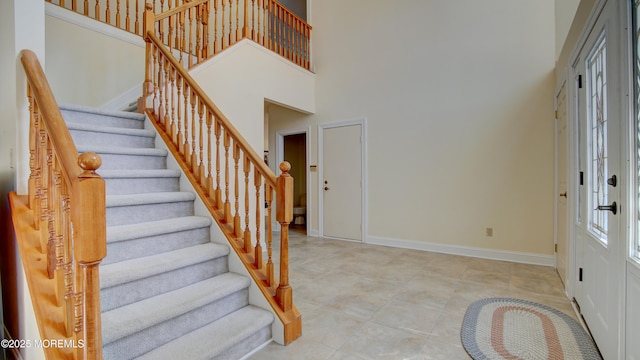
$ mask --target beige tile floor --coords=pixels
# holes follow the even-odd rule
[[[303,336],[287,347],[272,343],[253,355],[251,359],[331,359],[469,359],[460,342],[460,328],[467,305],[477,300],[488,297],[513,297],[543,303],[576,317],[569,300],[565,297],[561,281],[553,268],[386,247],[309,237],[293,232],[290,239],[290,278],[294,291],[294,301],[303,316]]]

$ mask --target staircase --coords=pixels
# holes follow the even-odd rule
[[[100,267],[100,286],[104,359],[239,359],[271,340],[272,313],[248,304],[250,278],[228,271],[229,246],[211,242],[211,218],[194,215],[194,193],[180,188],[180,171],[167,169],[167,151],[155,148],[156,131],[145,129],[145,115],[122,112],[106,112],[81,106],[61,105],[61,110],[79,153],[93,151],[101,156],[103,162],[98,172],[106,182],[107,255]]]

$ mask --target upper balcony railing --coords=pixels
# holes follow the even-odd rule
[[[275,52],[307,70],[310,70],[310,44],[311,26],[290,11],[276,0],[151,0],[152,8],[155,14],[164,16],[168,19],[163,29],[158,29],[160,39],[171,48],[188,55],[183,64],[187,69],[210,58],[243,39],[249,39]],[[46,1],[132,33],[143,36],[142,22],[146,0],[46,0]],[[201,3],[198,9],[179,14],[173,10],[184,4]]]

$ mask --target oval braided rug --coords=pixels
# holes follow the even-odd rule
[[[525,300],[506,298],[489,298],[477,301],[470,305],[465,314],[461,331],[462,344],[469,355],[474,359],[552,359],[556,360],[565,359],[602,359],[592,339],[578,322],[564,313],[550,307]]]

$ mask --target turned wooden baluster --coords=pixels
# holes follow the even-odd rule
[[[197,95],[194,88],[191,91],[191,96],[190,100],[192,109],[191,110],[191,147],[189,151],[189,158],[187,162],[190,166],[191,172],[197,175],[196,167],[197,163],[196,142],[196,107],[198,100]]]
[[[67,332],[66,336],[71,338],[74,328],[74,305],[75,301],[73,287],[74,289],[73,274],[73,255],[72,251],[73,247],[71,236],[71,198],[69,194],[69,189],[66,189],[63,199],[63,208],[62,212],[64,224],[64,263],[63,267],[64,287],[65,317],[66,328]]]
[[[230,135],[226,129],[224,131],[225,165],[225,192],[224,215],[224,220],[226,224],[230,224],[232,220],[231,207],[229,196],[229,155],[230,139]]]
[[[260,190],[262,186],[262,177],[259,171],[258,172],[256,167],[254,170],[254,182],[256,197],[256,242],[254,254],[254,266],[258,269],[262,269],[263,265],[263,259],[262,254],[263,252],[261,242],[261,234],[260,230],[261,224],[261,210],[262,206],[260,199]],[[246,159],[248,167],[250,164],[249,159],[248,156]]]
[[[240,148],[236,141],[234,141],[234,151],[233,149],[234,167],[235,174],[234,181],[234,187],[235,203],[234,228],[235,238],[242,238],[241,220],[239,210],[239,166],[240,152]]]
[[[169,70],[170,63],[168,57],[163,57],[163,76],[161,82],[161,87],[164,91],[164,98],[163,107],[164,113],[162,117],[163,121],[162,122],[165,131],[170,132],[169,99],[169,91],[171,88],[169,87],[170,83],[169,76],[170,71]]]
[[[194,55],[193,32],[193,26],[195,9],[193,8],[189,8],[188,11],[189,24],[188,27],[189,36],[188,45],[188,61],[185,67],[185,68],[189,68],[194,64],[192,60],[192,56]]]
[[[251,240],[250,221],[249,213],[250,209],[249,175],[250,171],[251,164],[250,159],[246,156],[244,156],[243,168],[244,172],[245,186],[245,205],[244,203],[245,211],[245,219],[244,242],[244,250],[247,254],[251,252],[252,248]]]
[[[242,37],[245,38],[249,37],[249,23],[248,25],[249,17],[249,0],[244,0],[243,26],[242,31]]]
[[[37,188],[36,183],[39,176],[37,162],[37,150],[39,126],[39,120],[35,111],[35,101],[33,97],[33,90],[29,84],[27,87],[27,94],[29,105],[30,121],[29,144],[29,161],[30,175],[28,181],[29,207],[34,213],[34,217],[37,219],[40,213],[36,212],[37,196]],[[38,230],[39,223],[35,220],[35,229]]]
[[[206,185],[205,183],[207,195],[212,199],[214,192],[212,174],[212,132],[211,128],[213,123],[213,114],[207,109],[206,121],[207,129],[207,170]]]
[[[126,0],[126,6],[125,25],[125,29],[126,31],[130,31],[130,0]]]
[[[179,61],[181,65],[185,66],[185,64],[183,58],[183,54],[186,50],[186,31],[185,22],[186,16],[185,12],[181,12],[179,15],[179,25],[181,36],[180,44],[178,47],[179,51],[180,49]]]
[[[168,34],[167,47],[168,45],[170,51],[173,53],[174,46],[173,42],[174,38],[173,33],[174,33],[175,21],[175,16],[177,15],[172,15],[167,19],[168,23]]]
[[[228,42],[228,46],[230,46],[233,44],[232,39],[233,28],[232,24],[233,6],[232,0],[228,0],[229,8],[228,6],[229,18],[229,27]]]
[[[176,89],[176,69],[171,65],[169,74],[170,78],[170,82],[171,102],[171,109],[170,122],[169,127],[167,131],[169,138],[175,143],[174,139],[176,131],[175,130],[175,120],[176,112],[175,105],[176,99],[175,101]]]
[[[182,131],[183,137],[183,141],[179,143],[179,153],[187,159],[186,153],[188,150],[188,100],[190,91],[188,83],[185,80],[183,89],[184,103],[184,113],[182,117],[182,123],[183,127]]]
[[[281,173],[277,180],[277,186],[276,217],[281,226],[280,241],[280,280],[279,285],[276,291],[276,299],[282,310],[286,312],[292,309],[292,289],[289,283],[288,266],[288,239],[289,225],[293,218],[293,179],[289,173],[292,165],[285,161],[280,166]]]
[[[266,281],[268,286],[270,287],[275,285],[274,268],[274,264],[272,260],[272,222],[273,220],[272,215],[272,211],[273,189],[270,185],[266,185],[265,190],[265,200],[267,205],[266,209],[267,217],[266,224],[267,228],[266,232],[267,238],[267,254],[268,258],[265,270],[266,274]]]
[[[200,183],[200,184],[204,184],[205,179],[204,174],[204,169],[203,159],[204,153],[204,117],[205,113],[204,106],[202,99],[198,98],[199,127],[198,131],[199,137],[198,141],[199,147],[199,157],[197,166],[196,170],[196,175]]]
[[[43,123],[41,123],[40,130],[39,155],[40,153],[39,162],[39,168],[41,169],[40,186],[40,207],[39,214],[40,214],[38,227],[40,231],[41,247],[42,252],[46,255],[47,251],[48,230],[47,228],[49,192],[48,189],[49,180],[48,161],[49,154],[48,149],[49,140]]]
[[[46,181],[47,205],[46,212],[46,233],[47,243],[46,247],[47,261],[47,271],[49,279],[53,279],[56,265],[55,252],[56,246],[54,224],[56,214],[54,209],[56,198],[55,188],[54,183],[55,181],[53,173],[56,159],[54,154],[54,150],[49,136],[47,136],[47,162],[45,170],[46,176],[47,174]]]
[[[96,20],[100,21],[100,0],[96,0],[95,9],[95,11],[94,16]]]
[[[84,0],[84,4],[83,11],[85,16],[88,16],[89,14],[89,5],[88,0]]]
[[[209,35],[210,7],[210,1],[202,5],[202,9],[203,15],[202,14],[203,34],[203,45],[201,58],[205,59],[209,58],[210,54],[209,45],[210,42]]]
[[[140,26],[139,27],[140,23],[139,18],[140,18],[139,7],[139,0],[134,0],[136,1],[135,12],[135,16],[134,29],[136,34],[139,34]]]
[[[242,29],[240,26],[239,20],[240,20],[239,16],[239,12],[240,8],[239,0],[235,0],[236,4],[236,23],[235,21],[236,27],[235,38],[235,42],[239,41],[240,38],[241,40],[242,34]],[[245,1],[247,0],[243,0]]]
[[[181,145],[183,141],[182,126],[181,128],[182,120],[182,111],[181,107],[182,103],[181,101],[182,97],[182,85],[184,81],[183,77],[178,75],[177,84],[177,101],[176,99],[177,107],[177,120],[176,129],[174,133],[173,142],[176,148],[180,148],[180,143]]]
[[[201,5],[199,5],[193,10],[195,11],[196,25],[196,36],[195,43],[196,41],[195,48],[195,60],[196,64],[200,63],[202,59],[202,49],[203,47],[201,43],[202,40],[201,31],[202,14]]]
[[[111,0],[105,0],[106,2],[105,18],[105,22],[108,24],[110,24],[110,15],[111,13],[110,8],[110,4]]]
[[[221,126],[220,122],[215,118],[215,124],[214,131],[216,139],[216,184],[215,197],[214,195],[216,207],[218,209],[222,208],[222,195],[220,174],[221,170],[221,166],[220,155],[221,153],[220,148]]]
[[[121,21],[120,6],[120,0],[116,0],[116,27],[120,28]]]
[[[213,54],[215,54],[219,51],[218,48],[218,0],[213,0],[214,7],[213,24],[214,33],[213,34]]]
[[[80,271],[79,277],[81,281],[78,285],[82,292],[81,299],[83,311],[82,336],[86,342],[84,348],[78,349],[84,359],[102,359],[102,351],[99,272],[99,264],[106,255],[106,208],[105,183],[95,171],[101,166],[101,158],[96,153],[85,153],[79,156],[78,164],[84,171],[73,185],[72,196],[74,203],[71,214],[74,227],[73,232],[74,256]],[[84,211],[84,209],[94,209],[94,211]]]

